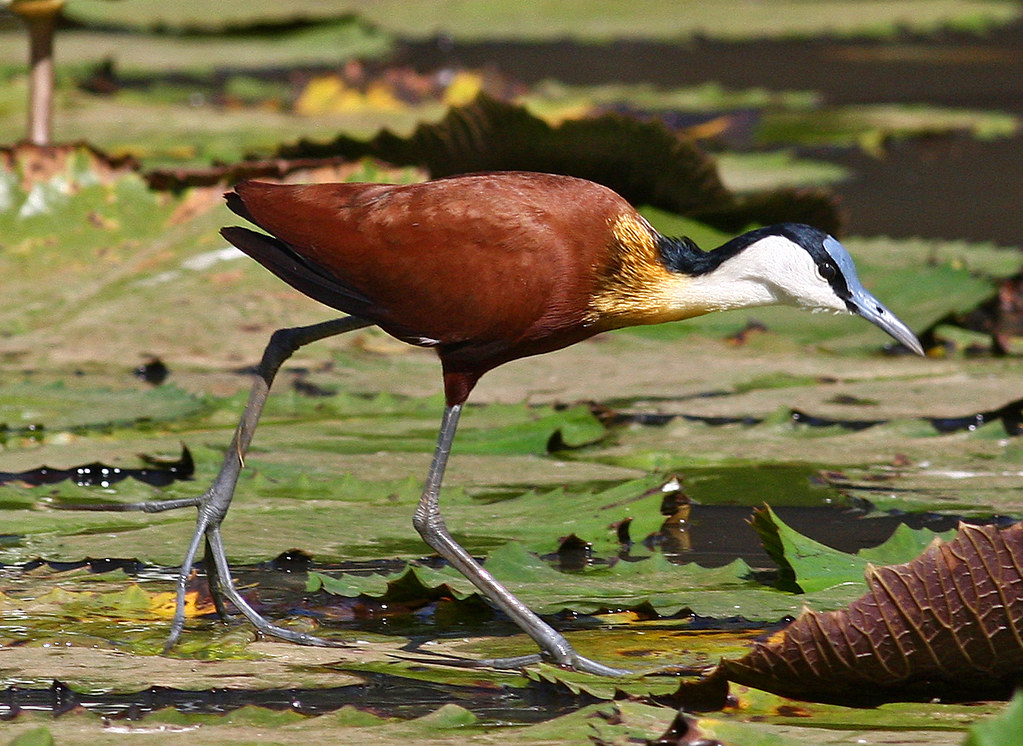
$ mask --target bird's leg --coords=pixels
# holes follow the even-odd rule
[[[439,508],[439,491],[457,427],[462,405],[456,404],[445,407],[435,452],[421,498],[414,515],[413,523],[425,542],[476,586],[487,598],[506,614],[539,645],[543,654],[558,664],[568,666],[580,671],[607,676],[629,675],[629,671],[613,668],[588,659],[578,654],[564,636],[547,624],[501,584],[451,537]],[[521,658],[489,661],[483,663],[500,667],[519,667],[539,660],[539,656],[526,656]]]
[[[299,643],[326,646],[334,645],[326,640],[274,626],[261,616],[242,599],[234,587],[220,532],[220,526],[229,508],[244,460],[274,379],[281,365],[300,347],[318,340],[371,325],[370,321],[358,317],[351,316],[308,326],[283,329],[274,332],[264,352],[242,417],[216,477],[210,487],[198,500],[198,516],[195,530],[177,579],[177,599],[171,630],[165,649],[169,649],[176,643],[184,627],[185,593],[186,583],[201,543],[206,542],[206,556],[214,561],[208,573],[211,592],[217,602],[218,610],[222,607],[221,595],[226,596],[258,630],[266,634]]]

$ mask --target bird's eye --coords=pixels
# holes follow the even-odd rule
[[[824,262],[818,265],[818,274],[826,281],[830,282],[836,278],[838,273],[837,267],[832,262]]]

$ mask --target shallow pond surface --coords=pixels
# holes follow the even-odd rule
[[[568,40],[545,42],[407,43],[405,57],[425,70],[456,60],[465,65],[494,65],[528,84],[553,79],[576,85],[647,83],[670,89],[713,82],[729,90],[814,91],[826,106],[927,103],[956,109],[1007,112],[1023,117],[1023,23],[1018,22],[980,36],[952,33],[912,36],[882,43],[876,39],[830,38],[729,42],[704,39],[682,45],[636,39],[591,46]],[[1023,136],[983,141],[966,136],[917,138],[892,143],[882,156],[864,154],[858,147],[831,150],[809,147],[804,152],[847,167],[853,177],[836,183],[851,234],[952,239],[957,238],[1015,246],[1019,243],[1018,226],[1005,218],[1019,207],[1018,178],[1023,168]],[[815,108],[808,121],[788,132],[811,131],[822,116]],[[728,143],[732,148],[757,145],[748,141]]]
[[[735,657],[806,605],[830,610],[847,604],[861,587],[798,595],[773,589],[775,568],[747,519],[764,502],[799,533],[846,552],[879,545],[900,525],[940,533],[965,518],[1004,523],[1023,515],[1023,457],[1017,408],[995,423],[974,417],[1019,402],[1020,358],[960,355],[974,335],[924,361],[881,354],[877,331],[851,321],[775,309],[602,337],[567,351],[504,367],[483,380],[463,423],[441,504],[454,533],[589,656],[640,670],[676,669],[619,685],[645,702],[613,701],[616,685],[538,666],[524,673],[461,668],[450,660],[531,653],[531,643],[426,553],[410,522],[441,413],[435,359],[398,349],[372,332],[302,351],[273,394],[224,533],[243,595],[274,621],[342,639],[347,648],[308,649],[257,639],[244,621],[218,622],[200,576],[191,580],[186,638],[165,654],[172,581],[195,520],[191,510],[155,515],[70,510],[94,502],[193,497],[212,479],[244,400],[244,376],[274,326],[322,321],[323,311],[227,256],[216,233],[227,214],[152,197],[137,179],[113,190],[90,187],[68,202],[80,223],[96,228],[72,253],[58,240],[68,219],[45,220],[2,255],[12,301],[2,317],[12,333],[0,339],[2,469],[10,477],[52,464],[73,478],[31,488],[17,478],[0,488],[0,714],[24,729],[34,713],[65,714],[45,722],[77,742],[97,742],[95,717],[134,722],[194,741],[216,718],[258,741],[271,726],[283,742],[350,741],[465,741],[492,726],[578,719],[564,732],[503,729],[501,740],[562,743],[629,721],[634,740],[662,733],[674,713],[646,704],[723,656]],[[734,44],[455,44],[461,62],[493,61],[526,83],[554,75],[579,86],[634,79],[673,88],[713,80],[728,88],[812,92],[841,125],[845,106],[916,102],[1022,113],[1023,26],[978,37],[949,34],[886,43],[833,39]],[[880,152],[816,143],[805,118],[793,130],[795,153],[842,163],[850,176],[837,184],[854,236],[921,236],[1016,245],[1020,136],[983,141],[961,134],[888,142]],[[866,283],[919,331],[951,312],[967,312],[994,292],[987,276],[1015,272],[1016,255],[961,242],[872,239],[850,241]],[[851,736],[947,744],[995,705],[828,709],[743,690],[737,711],[718,714],[816,744]],[[141,453],[176,460],[183,442],[194,456],[194,478],[154,486],[135,479],[104,480],[104,468],[132,477]],[[130,377],[155,351],[167,364],[163,386]],[[409,45],[410,60],[425,67],[450,60],[426,45]],[[352,588],[349,595],[308,588],[317,571]],[[782,143],[741,139],[728,146],[752,151]],[[594,413],[619,407],[636,417],[604,420]],[[677,476],[685,499],[662,487]]]

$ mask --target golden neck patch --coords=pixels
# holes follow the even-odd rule
[[[587,323],[609,329],[627,326],[681,319],[704,312],[695,309],[687,310],[679,307],[680,290],[689,283],[689,278],[671,272],[665,268],[661,259],[656,235],[651,227],[637,215],[624,212],[610,223],[610,244],[604,265],[597,270],[598,287],[590,301]]]

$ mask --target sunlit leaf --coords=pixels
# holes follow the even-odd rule
[[[944,541],[951,541],[955,535],[955,530],[937,533],[926,529],[913,530],[904,524],[900,524],[890,538],[880,545],[859,550],[856,555],[874,564],[895,564],[909,561],[923,552],[937,539]]]
[[[434,712],[419,719],[418,723],[432,730],[445,730],[462,728],[475,724],[478,719],[473,713],[456,704],[446,704]]]
[[[737,591],[756,589],[758,584],[747,579],[751,569],[739,559],[725,567],[708,569],[693,565],[673,565],[660,554],[635,562],[619,562],[611,566],[590,567],[571,573],[557,571],[515,541],[490,552],[484,566],[522,600],[539,613],[555,613],[567,608],[580,613],[593,613],[606,609],[630,608],[648,603],[660,613],[671,614],[691,604],[698,607],[707,600],[709,591],[732,592],[736,601],[743,597]],[[451,568],[437,570],[420,566],[412,566],[403,572],[387,577],[345,575],[336,580],[319,573],[310,573],[309,590],[323,590],[345,596],[364,594],[394,601],[417,597],[423,599],[454,591],[461,599],[477,592],[471,583]]]
[[[870,562],[882,562],[889,563],[906,562],[918,555],[932,543],[937,535],[926,529],[914,531],[902,524],[883,545],[861,551],[855,555],[839,551],[804,536],[782,522],[770,507],[753,512],[752,526],[760,536],[768,553],[779,567],[778,587],[788,591],[810,593],[846,583],[861,584]],[[943,538],[951,538],[951,532]]]
[[[774,2],[768,7],[752,6],[739,14],[732,3],[720,0],[696,6],[681,18],[672,8],[657,3],[643,4],[643,14],[616,12],[587,4],[549,5],[533,1],[510,7],[497,0],[474,0],[460,4],[455,14],[444,3],[426,2],[410,8],[398,0],[359,0],[338,8],[318,0],[294,0],[285,7],[272,0],[256,0],[243,6],[226,6],[214,0],[198,0],[185,6],[146,2],[121,9],[123,3],[69,3],[75,18],[98,24],[123,24],[144,29],[154,27],[174,30],[232,28],[241,23],[288,24],[299,18],[317,20],[336,18],[339,13],[358,13],[366,22],[401,37],[429,39],[442,28],[454,42],[515,39],[561,41],[571,39],[602,44],[614,38],[663,38],[674,44],[693,37],[733,41],[784,37],[809,38],[815,35],[837,34],[840,38],[865,35],[882,39],[904,32],[926,34],[944,28],[989,30],[1018,17],[1002,3],[989,1],[961,4],[936,1],[914,3],[909,7],[838,2],[819,2],[808,8],[802,1]]]
[[[886,139],[921,132],[928,133],[970,131],[982,138],[1011,136],[1020,127],[1017,117],[1004,113],[941,108],[936,106],[899,104],[893,105],[874,104],[820,109],[816,107],[812,112],[769,112],[759,131],[759,139],[765,144],[802,142],[815,144],[859,144],[877,153]]]
[[[162,422],[185,418],[202,412],[206,406],[202,399],[173,385],[141,390],[89,389],[58,382],[42,386],[31,383],[9,383],[0,390],[0,423],[4,423],[8,436],[44,437],[47,431],[57,432],[67,430],[109,432],[115,429],[128,427],[151,428]]]
[[[477,72],[460,71],[455,74],[445,90],[443,99],[445,104],[452,106],[463,106],[471,102],[483,89],[483,75]]]
[[[339,112],[367,110],[395,110],[405,106],[384,83],[373,84],[365,92],[353,88],[337,75],[325,75],[311,79],[294,105],[297,113],[308,116]]]
[[[963,746],[1014,746],[1023,732],[1023,692],[1018,691],[1001,713],[972,725]]]
[[[771,3],[738,15],[731,3],[704,2],[673,26],[671,4],[598,18],[570,3],[537,15],[531,6],[480,0],[436,26],[430,6],[376,1],[358,6],[377,26],[319,2],[75,3],[67,3],[73,44],[59,45],[58,127],[151,159],[206,165],[206,189],[158,194],[129,166],[109,168],[96,153],[74,147],[0,172],[2,471],[85,464],[135,464],[138,453],[176,454],[184,440],[196,456],[197,482],[158,489],[127,480],[108,489],[68,484],[0,489],[0,621],[7,738],[91,744],[129,734],[181,739],[198,727],[204,744],[237,741],[240,733],[306,743],[626,743],[681,738],[667,675],[608,681],[542,664],[520,674],[449,666],[414,657],[431,649],[484,658],[535,652],[535,645],[487,607],[458,573],[415,565],[429,550],[410,526],[443,407],[435,361],[369,332],[305,348],[281,371],[225,527],[225,541],[244,596],[276,623],[346,641],[348,648],[318,650],[259,640],[242,618],[214,622],[208,596],[188,590],[186,636],[170,655],[161,655],[173,602],[173,574],[194,524],[195,510],[151,515],[60,511],[94,501],[195,497],[212,480],[246,397],[247,374],[273,328],[322,320],[323,309],[284,291],[224,247],[216,231],[226,220],[218,183],[242,177],[406,181],[424,178],[422,169],[391,169],[373,159],[315,170],[286,159],[236,163],[246,153],[270,154],[278,142],[343,133],[360,142],[386,124],[404,144],[423,144],[434,167],[582,167],[614,182],[630,199],[669,207],[642,209],[658,228],[715,247],[748,222],[783,217],[827,222],[835,213],[823,195],[740,197],[720,208],[685,191],[708,183],[676,140],[708,136],[728,189],[744,191],[828,183],[839,171],[784,150],[792,141],[853,143],[891,157],[870,163],[870,175],[928,156],[933,142],[911,142],[895,161],[889,138],[956,130],[958,142],[1013,135],[1018,119],[1006,114],[906,105],[821,107],[827,96],[708,84],[696,91],[666,89],[529,91],[523,99],[543,126],[463,116],[406,134],[488,87],[487,76],[456,65],[472,37],[606,39],[619,35],[679,38],[700,27],[713,36],[862,32],[901,35],[893,44],[824,40],[831,52],[942,65],[985,65],[991,41],[967,32],[1019,14],[1011,4],[922,2],[877,13],[877,3]],[[864,586],[865,563],[899,563],[925,550],[929,534],[901,528],[881,547],[843,556],[775,524],[778,551],[804,593],[793,595],[753,581],[743,562],[712,569],[673,564],[660,550],[662,482],[677,471],[698,507],[819,505],[852,497],[883,510],[1017,516],[1023,445],[999,424],[941,435],[921,417],[967,418],[1013,401],[1019,360],[960,354],[983,333],[950,330],[950,322],[993,296],[995,279],[1018,271],[1019,255],[992,245],[875,237],[848,240],[866,285],[919,331],[939,321],[938,335],[955,341],[946,358],[915,361],[877,355],[884,336],[859,320],[766,309],[617,334],[489,376],[463,421],[441,503],[456,537],[594,659],[642,670],[673,663],[689,672],[742,653],[759,621],[776,623],[805,604],[820,611],[842,607]],[[698,718],[688,736],[740,744],[892,739],[948,745],[997,703],[947,705],[928,701],[951,691],[940,682],[917,702],[853,708],[796,701],[737,685],[720,712]],[[376,57],[391,47],[388,28],[424,38],[440,33],[442,75],[366,64],[364,81],[318,76],[341,60]],[[368,568],[414,560],[403,574],[324,573],[343,598],[301,593],[301,580],[248,565],[301,546],[320,563],[356,561]],[[428,602],[402,618],[354,619],[328,616],[358,595]],[[642,117],[695,110],[701,129],[668,129],[585,119],[610,109]],[[665,416],[660,427],[628,421],[605,428],[574,401],[591,397],[607,407]],[[1014,743],[1020,709],[1015,705],[976,728],[978,744]],[[351,686],[358,705],[317,716],[300,712],[310,686],[337,700],[336,688]],[[248,705],[224,714],[192,715],[193,702],[216,708],[241,690],[254,701],[273,686],[282,711]],[[0,119],[23,129],[24,77],[11,74],[0,92]],[[792,424],[792,407],[826,419],[888,421],[863,432]],[[129,372],[152,353],[167,359],[171,384],[150,389]],[[592,548],[592,563],[566,571],[556,551],[568,535]],[[106,94],[89,89],[97,48],[116,50]],[[748,143],[778,142],[784,149],[736,156],[722,138],[737,134]],[[710,520],[684,527],[695,540],[746,527]],[[104,561],[57,571],[89,557],[140,558],[113,571],[96,572]],[[420,100],[382,80],[425,81],[437,82]],[[504,140],[534,159],[520,162],[477,146]],[[184,711],[145,709],[173,686]],[[960,32],[905,38],[903,29],[945,29],[952,18]],[[518,712],[499,709],[512,692],[524,691]],[[569,407],[492,405],[526,399]],[[23,50],[11,48],[3,59],[20,70]],[[627,520],[633,544],[626,548],[616,528]],[[51,681],[73,678],[80,698]],[[7,705],[35,696],[18,714]],[[479,707],[478,691],[498,704]]]

